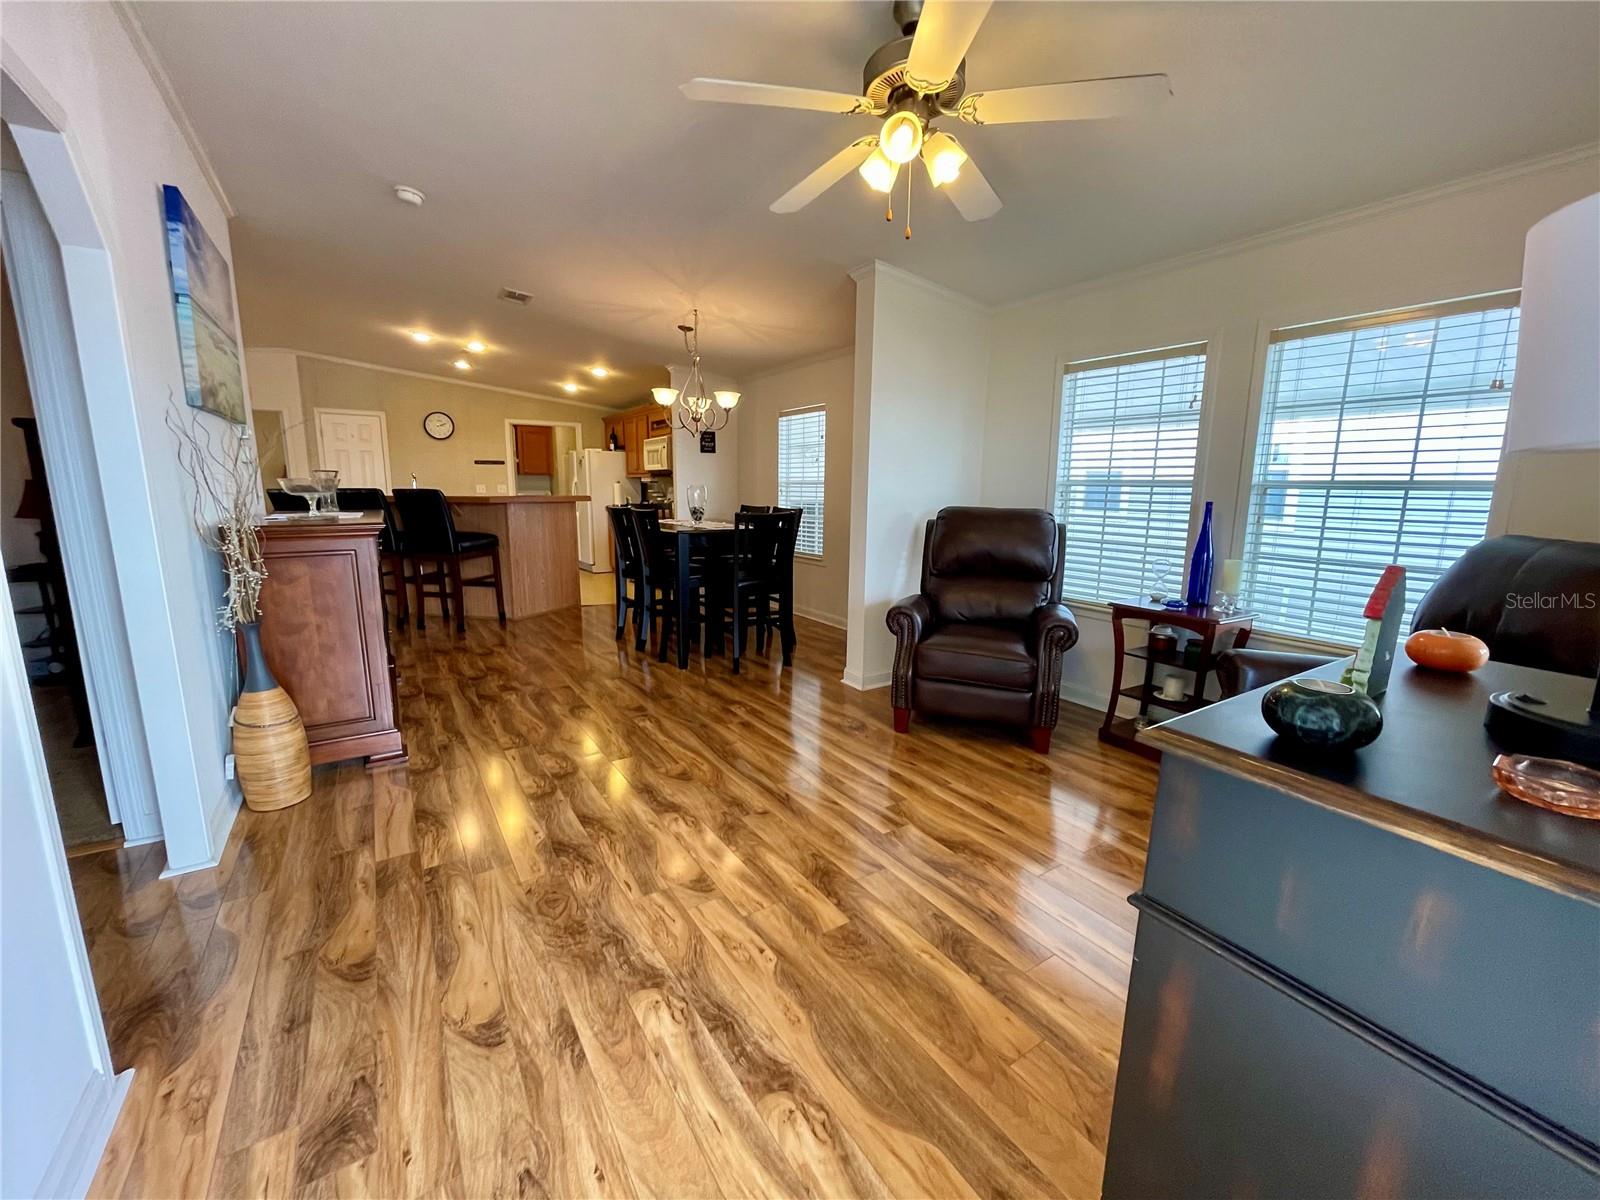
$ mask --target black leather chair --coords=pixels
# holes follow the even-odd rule
[[[506,623],[497,535],[491,533],[457,531],[445,495],[436,489],[402,488],[395,491],[393,501],[404,536],[406,555],[412,565],[412,579],[415,589],[418,630],[425,629],[425,608],[427,597],[438,598],[445,621],[450,619],[450,603],[455,604],[457,632],[465,632],[464,587],[493,587],[500,624]],[[491,563],[490,573],[464,578],[462,568],[464,560],[487,557]],[[429,592],[428,584],[437,585]]]
[[[402,537],[393,507],[388,497],[382,490],[374,488],[340,488],[335,491],[340,511],[380,511],[384,516],[384,530],[379,539],[380,561],[380,582],[383,595],[396,597],[398,629],[405,629],[409,622],[408,577]]]
[[[1493,660],[1567,674],[1594,676],[1600,667],[1600,580],[1600,544],[1516,535],[1487,538],[1462,555],[1430,588],[1415,610],[1411,630],[1441,628],[1478,637],[1488,646]],[[1218,658],[1217,673],[1222,696],[1228,697],[1285,679],[1336,660],[1333,656],[1243,648],[1225,652]]]
[[[1064,533],[1050,513],[1035,509],[950,507],[926,524],[920,591],[892,606],[885,619],[897,642],[891,682],[895,730],[906,731],[912,710],[1027,726],[1031,747],[1046,754],[1058,717],[1061,658],[1079,639],[1075,618],[1061,602]]]

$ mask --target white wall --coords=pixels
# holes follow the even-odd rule
[[[275,349],[246,349],[245,356],[250,385],[252,411],[271,410],[283,414],[285,454],[290,475],[303,476],[310,470],[310,434],[303,409],[297,356],[291,351]]]
[[[716,432],[715,453],[701,453],[699,435],[686,430],[677,423],[677,405],[673,409],[673,490],[676,517],[688,519],[687,487],[701,483],[707,487],[707,518],[730,521],[739,503],[741,403],[730,412],[727,423]],[[707,390],[744,390],[739,382],[728,377],[703,373]],[[682,390],[690,369],[681,364],[668,367],[671,387]]]
[[[236,688],[232,643],[217,631],[214,612],[221,595],[221,569],[190,526],[190,491],[163,420],[172,397],[182,404],[183,382],[172,306],[161,205],[161,184],[177,184],[224,257],[231,261],[226,213],[112,5],[44,4],[6,7],[1,59],[7,74],[63,135],[88,206],[57,229],[77,324],[95,335],[80,338],[79,355],[108,491],[122,501],[119,515],[144,526],[117,538],[119,585],[129,611],[143,613],[133,651],[141,697],[156,775],[169,868],[184,871],[216,862],[237,808],[238,790],[224,779],[223,762],[229,743],[228,717]],[[63,208],[51,206],[60,181],[56,164],[48,169],[18,138],[33,182],[54,224]]]
[[[887,264],[877,261],[855,272],[857,295],[850,532],[851,545],[845,683],[870,689],[888,682],[895,644],[884,623],[889,606],[918,588],[924,524],[943,507],[981,502],[985,396],[990,365],[990,318],[987,310],[963,296]]]
[[[1209,342],[1208,382],[1195,501],[1214,500],[1218,558],[1230,557],[1238,541],[1267,333],[1278,327],[1518,287],[1526,232],[1539,218],[1595,189],[1598,159],[1592,154],[1532,171],[1508,171],[1412,197],[1001,309],[995,313],[983,466],[982,503],[1050,507],[1061,369],[1067,361],[1197,341]],[[1102,610],[1074,604],[1084,635],[1064,664],[1063,696],[1103,707],[1113,669],[1110,627]]]
[[[823,526],[824,542],[822,558],[797,557],[795,572],[795,605],[799,614],[844,627],[848,597],[854,380],[853,352],[848,350],[825,358],[811,360],[749,379],[748,390],[737,409],[740,424],[738,502],[769,505],[777,502],[777,431],[779,415],[787,410],[822,405],[827,415]]]
[[[0,1043],[0,1196],[83,1196],[108,1137],[132,1074],[114,1079],[43,760],[11,608],[0,605],[0,872]]]

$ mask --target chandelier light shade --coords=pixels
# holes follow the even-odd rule
[[[693,434],[719,429],[727,423],[731,412],[739,402],[741,393],[730,390],[708,390],[702,371],[700,354],[698,350],[698,309],[693,311],[690,324],[679,325],[690,360],[689,372],[681,388],[653,388],[652,393],[656,403],[669,408],[675,407],[677,424]]]

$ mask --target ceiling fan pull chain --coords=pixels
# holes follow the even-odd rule
[[[911,206],[912,176],[915,172],[908,168],[906,172],[907,184],[906,215],[906,224],[904,234],[905,240],[910,240],[912,236],[911,219]]]

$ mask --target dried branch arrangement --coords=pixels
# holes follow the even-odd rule
[[[266,573],[258,533],[259,514],[255,500],[260,488],[258,458],[250,426],[202,419],[196,412],[170,399],[165,421],[176,437],[179,465],[193,483],[193,522],[201,540],[221,556],[228,581],[225,599],[218,611],[219,626],[227,631],[258,621],[260,592]]]

